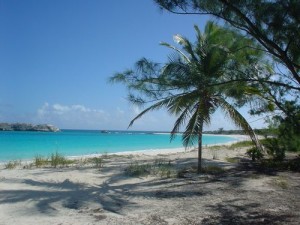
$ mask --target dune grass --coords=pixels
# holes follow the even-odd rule
[[[225,160],[230,163],[239,163],[240,161],[240,159],[236,157],[226,157]]]
[[[150,163],[142,164],[136,161],[131,163],[125,170],[125,172],[128,176],[139,177],[146,176],[150,175],[159,176],[162,178],[169,178],[176,175],[176,172],[174,166],[170,161],[159,160],[161,159],[157,160],[156,160],[152,163]]]
[[[37,154],[34,158],[33,160],[33,164],[38,168],[50,166],[55,168],[60,167],[64,167],[75,163],[76,161],[77,160],[72,160],[67,158],[60,153],[59,152],[55,152],[50,155],[50,157],[45,157],[41,155]]]
[[[90,165],[95,168],[102,168],[104,165],[106,157],[106,155],[103,155],[99,157],[86,158],[74,159],[69,159],[62,154],[58,152],[54,152],[56,153],[52,153],[49,157],[45,157],[39,154],[34,157],[33,161],[33,165],[38,168],[47,167],[51,166],[55,168],[60,167],[66,167],[71,165],[75,165],[80,167]]]
[[[41,155],[36,155],[34,158],[34,165],[38,168],[45,166],[49,164],[49,159],[44,157]]]
[[[96,168],[102,168],[104,164],[104,160],[105,156],[101,156],[99,157],[95,157],[88,159],[88,163],[89,162]]]
[[[273,179],[273,184],[283,189],[287,189],[289,186],[288,180],[284,177],[283,176],[279,176]]]
[[[228,148],[234,150],[232,149],[247,147],[253,147],[253,142],[251,141],[241,141],[230,145],[229,147],[228,145]]]
[[[14,161],[10,161],[5,164],[4,163],[4,168],[7,169],[15,169],[16,167],[21,165],[21,161],[15,160]]]

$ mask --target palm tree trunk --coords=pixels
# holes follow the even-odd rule
[[[199,128],[198,139],[198,165],[197,172],[198,174],[201,173],[202,167],[202,137],[203,127],[203,123],[202,121]]]

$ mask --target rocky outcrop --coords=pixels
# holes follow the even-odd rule
[[[24,123],[0,123],[0,131],[33,131],[50,132],[56,132],[60,129],[52,125],[47,124],[43,124],[35,125]]]

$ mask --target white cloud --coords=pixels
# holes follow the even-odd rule
[[[110,115],[104,111],[100,109],[92,109],[87,107],[83,105],[64,105],[56,103],[52,105],[48,103],[44,103],[44,105],[37,110],[37,117],[36,119],[38,123],[50,123],[58,126],[64,128],[76,128],[81,129],[79,128],[94,129],[101,129],[101,127],[105,126],[109,120]]]
[[[130,122],[141,110],[136,107],[128,107],[124,109],[119,107],[107,111],[100,109],[93,109],[80,104],[72,105],[66,105],[58,103],[50,104],[46,102],[37,110],[36,117],[34,123],[47,123],[52,124],[60,128],[79,129],[97,129],[126,130]],[[135,130],[170,130],[174,120],[165,113],[160,111],[160,112],[149,113],[138,119],[130,129]]]
[[[17,113],[18,111],[11,107],[8,107],[0,104],[0,120],[6,122],[26,122],[39,124],[40,123],[47,123],[52,124],[61,128],[77,129],[122,130],[126,130],[131,120],[140,113],[143,109],[137,107],[126,105],[108,109],[91,108],[81,104],[68,105],[60,103],[50,104],[46,102],[33,112]],[[143,130],[170,131],[172,128],[176,119],[175,117],[170,115],[164,110],[160,110],[147,113],[136,121],[130,129],[133,130]],[[224,113],[218,109],[217,111],[212,117],[210,126],[205,126],[204,130],[216,130],[222,127],[225,129],[235,129],[235,127],[229,118],[224,117]],[[252,122],[251,125],[254,128],[258,128],[265,127],[264,122],[257,117],[249,117],[246,109],[241,111],[248,121]],[[180,129],[184,130],[186,124]]]
[[[126,130],[131,120],[140,113],[144,109],[132,106],[119,104],[117,107],[103,110],[103,109],[88,107],[82,104],[75,104],[69,105],[60,103],[50,104],[46,102],[33,112],[18,113],[18,111],[11,107],[7,107],[0,103],[0,120],[6,122],[26,122],[39,124],[40,123],[47,123],[52,124],[61,128],[77,129],[122,130]],[[170,131],[172,128],[176,119],[175,117],[170,115],[164,110],[160,110],[147,113],[136,121],[130,129],[133,130],[145,130]],[[229,118],[225,117],[223,112],[218,110],[212,117],[210,126],[203,127],[206,130],[216,130],[222,127],[225,129],[235,129],[235,127]],[[241,112],[251,124],[252,128],[258,128],[265,127],[264,122],[257,117],[251,117],[247,114],[247,110],[241,110]],[[184,130],[186,124],[180,129]]]

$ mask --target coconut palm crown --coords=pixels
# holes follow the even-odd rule
[[[198,172],[200,172],[202,167],[201,163],[202,153],[202,138],[203,126],[210,123],[212,114],[219,108],[224,112],[224,117],[230,117],[237,127],[241,128],[247,133],[258,148],[261,148],[253,130],[246,120],[235,108],[235,103],[241,102],[246,91],[251,91],[246,82],[240,81],[242,76],[251,76],[252,71],[248,65],[255,63],[260,58],[260,54],[256,52],[254,48],[245,48],[245,46],[252,45],[251,41],[234,32],[218,26],[212,22],[208,22],[203,33],[195,25],[196,37],[196,42],[193,44],[186,38],[180,35],[175,35],[174,40],[181,48],[165,43],[160,44],[171,49],[172,53],[169,57],[167,63],[163,64],[155,63],[144,58],[137,62],[134,69],[115,74],[115,75],[109,79],[113,82],[120,82],[125,84],[129,90],[129,100],[133,103],[139,105],[146,105],[146,108],[140,113],[130,122],[129,126],[133,125],[134,121],[138,119],[148,112],[154,110],[165,108],[170,114],[175,115],[177,119],[171,132],[171,141],[184,125],[185,126],[182,136],[182,141],[185,148],[198,143]],[[239,80],[240,82],[230,82],[233,80]]]

